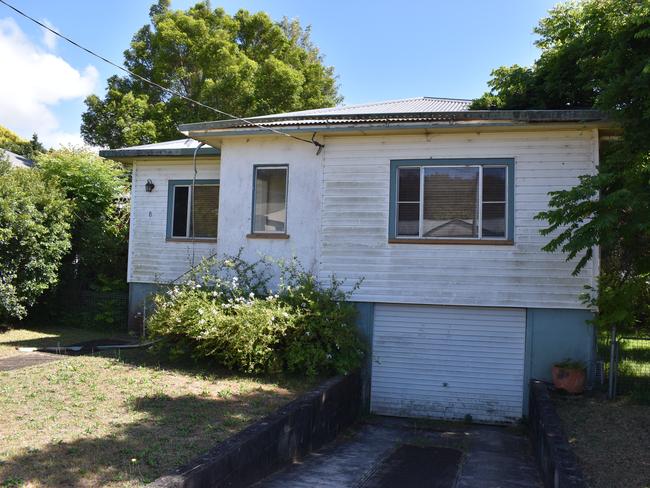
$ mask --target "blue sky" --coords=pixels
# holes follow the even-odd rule
[[[533,29],[537,23],[556,2],[548,0],[361,1],[341,0],[318,1],[298,0],[255,1],[250,0],[212,2],[213,7],[222,6],[231,14],[242,8],[252,11],[264,10],[277,20],[284,16],[300,19],[302,25],[312,25],[312,38],[339,77],[340,90],[347,104],[390,99],[424,96],[471,98],[479,96],[485,90],[490,71],[497,66],[515,64],[530,65],[538,55]],[[63,143],[77,143],[84,97],[89,93],[103,94],[107,77],[115,73],[115,69],[64,42],[45,37],[41,30],[0,4],[0,57],[11,75],[0,77],[0,123],[26,137],[36,130],[48,145]],[[149,1],[139,0],[85,1],[79,0],[9,0],[17,7],[42,20],[46,20],[64,34],[120,63],[134,32],[148,21]],[[172,8],[186,8],[194,2],[183,0],[172,0]]]

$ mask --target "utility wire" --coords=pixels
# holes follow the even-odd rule
[[[22,11],[4,0],[0,0],[0,2],[20,15],[59,37],[80,49],[114,67],[152,86],[170,94],[176,96],[196,105],[210,110],[234,120],[243,122],[251,126],[300,141],[312,144],[318,148],[318,153],[320,153],[324,145],[315,140],[313,136],[311,140],[299,137],[292,134],[283,132],[274,128],[231,114],[188,97],[179,92],[159,84],[136,73],[83,46]]]

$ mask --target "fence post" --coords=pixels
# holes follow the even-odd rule
[[[613,324],[611,334],[610,357],[609,380],[608,397],[611,401],[616,398],[616,381],[617,377],[618,355],[618,345],[616,337],[616,325]]]

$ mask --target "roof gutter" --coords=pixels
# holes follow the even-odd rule
[[[601,121],[537,123],[533,124],[521,122],[502,121],[472,123],[468,122],[389,123],[371,124],[303,125],[280,127],[283,133],[312,133],[316,131],[320,134],[358,134],[388,132],[399,132],[408,130],[417,131],[433,131],[466,132],[481,130],[497,131],[502,130],[576,129],[611,128],[613,124]],[[239,136],[274,135],[263,129],[251,126],[251,128],[240,128],[213,130],[206,129],[183,131],[187,136],[214,144],[214,140],[207,140],[211,138],[222,138]]]
[[[104,158],[117,160],[124,159],[142,158],[151,157],[193,157],[195,154],[195,148],[171,149],[133,149],[125,148],[123,149],[100,150],[99,155]],[[209,156],[220,156],[220,149],[209,147],[202,147],[198,153],[198,157]]]

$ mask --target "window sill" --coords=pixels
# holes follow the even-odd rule
[[[198,243],[215,243],[217,242],[217,238],[194,238],[196,239],[188,238],[166,238],[166,242],[170,242],[189,243],[193,242]]]
[[[402,239],[392,238],[388,240],[388,244],[426,244],[449,245],[494,245],[511,246],[515,245],[513,240],[492,239],[493,240],[485,239],[410,239]]]
[[[246,238],[251,239],[289,239],[290,236],[288,234],[284,234],[276,233],[278,234],[270,233],[251,233],[246,235]]]

